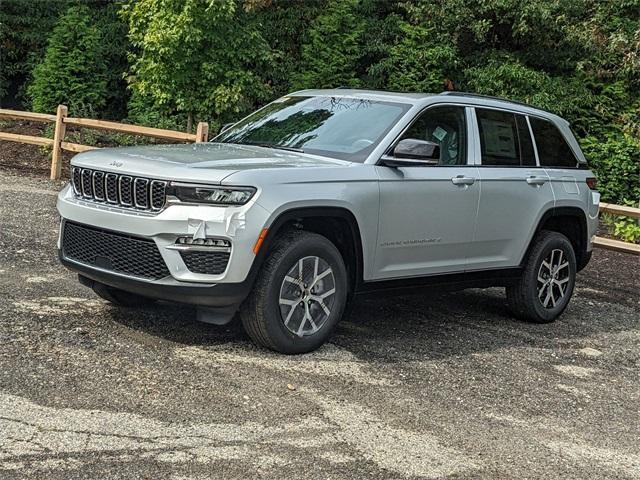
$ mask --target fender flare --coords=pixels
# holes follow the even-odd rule
[[[280,213],[270,224],[267,228],[267,234],[255,258],[248,275],[252,284],[255,279],[256,275],[265,259],[270,248],[278,234],[287,223],[298,220],[304,220],[304,218],[315,217],[339,218],[346,220],[349,226],[349,234],[353,242],[355,253],[354,290],[357,290],[363,281],[364,257],[363,252],[361,232],[356,218],[352,212],[346,208],[333,206],[323,207],[314,206],[312,207],[294,207]]]
[[[553,207],[544,212],[539,220],[536,228],[530,240],[520,264],[521,266],[525,261],[538,233],[542,230],[543,225],[549,220],[554,217],[567,216],[577,218],[580,231],[579,236],[579,251],[575,251],[578,263],[578,271],[582,269],[586,264],[585,259],[587,256],[587,246],[589,242],[588,236],[587,219],[586,213],[580,207],[573,207],[565,206],[563,207]]]

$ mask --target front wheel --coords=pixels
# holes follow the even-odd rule
[[[506,289],[508,303],[515,316],[525,320],[537,323],[548,323],[554,321],[566,308],[574,290],[576,274],[576,261],[574,249],[567,237],[557,232],[543,231],[536,238],[529,254],[521,277],[516,284]]]
[[[342,316],[347,298],[348,288],[346,267],[339,251],[327,238],[314,233],[303,231],[290,231],[279,237],[260,270],[252,292],[241,308],[240,312],[243,325],[247,333],[255,343],[276,351],[288,354],[305,353],[316,349],[326,341]]]

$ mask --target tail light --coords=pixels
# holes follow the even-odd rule
[[[590,190],[597,190],[597,179],[594,177],[589,177],[587,178],[586,179],[586,183]]]

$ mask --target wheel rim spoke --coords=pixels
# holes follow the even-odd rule
[[[565,253],[562,249],[556,248],[551,251],[541,263],[537,274],[538,290],[538,299],[545,308],[553,308],[557,306],[567,294],[572,276],[569,262],[566,258]]]
[[[285,275],[284,281],[294,284],[300,287],[302,287],[303,283],[301,279],[294,278],[287,275],[286,277]]]
[[[295,262],[285,276],[281,284],[279,302],[280,312],[284,326],[293,334],[299,337],[311,335],[321,329],[331,314],[335,300],[336,288],[335,278],[332,268],[323,258],[316,256],[308,256],[299,259]]]

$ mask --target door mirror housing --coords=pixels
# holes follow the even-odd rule
[[[393,156],[396,158],[419,160],[435,160],[436,164],[439,160],[440,154],[440,146],[434,142],[416,139],[408,138],[400,141],[395,147],[393,151]]]
[[[423,166],[431,166],[439,164],[440,150],[439,145],[433,142],[423,140],[407,138],[400,141],[393,150],[392,156],[384,156],[381,160],[381,164],[386,166],[393,167]]]

